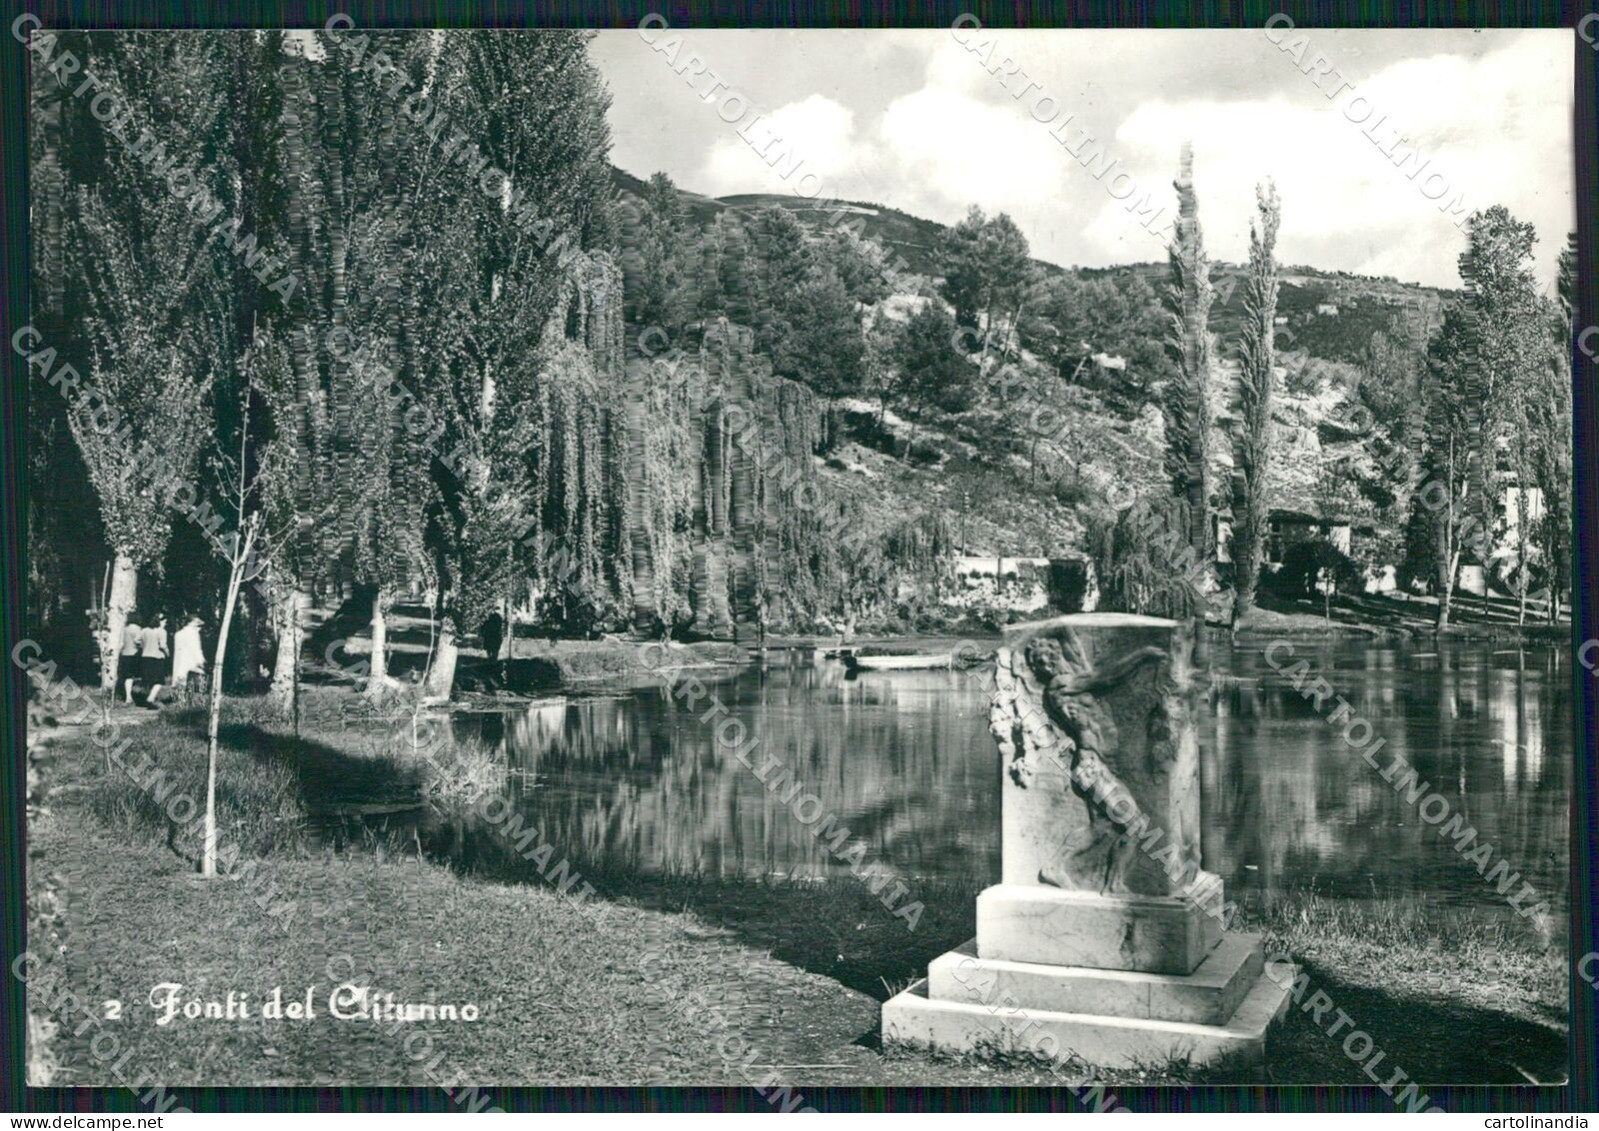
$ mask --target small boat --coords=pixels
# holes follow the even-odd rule
[[[849,670],[891,670],[946,669],[956,666],[956,657],[954,652],[890,655],[862,655],[850,651],[841,657]]]

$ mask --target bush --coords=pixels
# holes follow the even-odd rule
[[[1078,508],[1085,506],[1093,496],[1090,486],[1079,476],[1070,479],[1063,477],[1054,482],[1052,492],[1057,502],[1069,507]]]
[[[1351,558],[1329,543],[1317,540],[1292,544],[1284,553],[1282,566],[1271,578],[1271,589],[1279,595],[1293,599],[1311,598],[1323,595],[1322,581],[1331,580],[1334,594],[1358,593],[1363,586],[1363,572]]]

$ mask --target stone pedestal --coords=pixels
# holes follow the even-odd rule
[[[1259,937],[1223,931],[1228,913],[1221,882],[1200,866],[1198,703],[1191,670],[1192,629],[1186,624],[1154,618],[1094,612],[1012,627],[998,653],[989,723],[1003,760],[1002,881],[978,895],[977,939],[932,961],[928,976],[883,1005],[883,1040],[968,1051],[1022,1051],[1105,1067],[1160,1068],[1172,1062],[1261,1061],[1266,1029],[1285,1007],[1292,976],[1265,976]]]

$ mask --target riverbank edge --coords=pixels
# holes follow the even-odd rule
[[[673,641],[611,636],[598,640],[518,639],[512,660],[489,661],[476,648],[464,648],[454,697],[447,703],[428,703],[428,711],[481,711],[533,705],[565,695],[591,696],[630,692],[690,673],[705,682],[768,662],[774,654],[789,652],[826,652],[842,647],[836,635],[772,634],[759,649],[727,641]],[[1463,624],[1439,630],[1405,625],[1325,619],[1319,615],[1253,608],[1237,628],[1222,621],[1205,620],[1207,632],[1254,646],[1275,639],[1331,640],[1355,638],[1386,642],[1455,641],[1525,645],[1569,642],[1570,625]],[[974,648],[979,656],[1002,646],[1002,634],[986,629],[980,632],[943,631],[864,633],[851,637],[847,647],[892,653]],[[301,690],[313,701],[326,691],[336,699],[355,686],[358,677],[336,667],[316,668]]]

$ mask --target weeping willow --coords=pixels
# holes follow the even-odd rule
[[[885,557],[902,580],[910,585],[921,599],[936,598],[954,584],[956,535],[948,516],[941,512],[927,512],[901,523],[889,531],[885,539]]]
[[[1197,581],[1197,559],[1187,541],[1183,520],[1186,513],[1183,499],[1169,499],[1154,505],[1140,502],[1108,518],[1091,518],[1088,524],[1088,540],[1101,592],[1101,609],[1183,619],[1203,614],[1203,601]]]
[[[762,555],[758,581],[761,603],[769,620],[777,624],[808,627],[828,603],[818,557],[826,533],[815,514],[821,496],[812,458],[820,440],[821,413],[816,396],[808,386],[783,378],[773,378],[763,393],[761,455],[756,461],[758,509]]]
[[[692,577],[690,528],[700,494],[703,382],[695,368],[635,358],[627,362],[628,405],[626,446],[629,452],[625,490],[629,500],[628,533],[632,570],[629,579],[636,631],[652,631],[657,623],[671,626],[690,614],[689,590]]]
[[[626,481],[616,485],[624,525],[611,543],[627,564],[620,602],[637,632],[677,627],[699,637],[744,639],[764,626],[810,631],[829,618],[856,619],[896,599],[901,585],[910,582],[923,598],[939,594],[954,577],[955,534],[946,518],[932,513],[913,517],[881,535],[843,545],[839,533],[867,526],[855,500],[831,497],[815,473],[824,422],[824,407],[808,385],[774,376],[748,331],[722,319],[687,334],[689,349],[674,362],[633,357],[626,364],[617,448]]]
[[[616,554],[624,496],[620,490],[624,464],[617,450],[619,397],[623,393],[620,288],[614,265],[596,255],[594,270],[570,275],[555,306],[538,353],[539,383],[532,401],[528,455],[533,492],[532,506],[533,528],[524,542],[530,547],[529,576],[541,596],[542,616],[561,624],[595,624],[611,619],[629,591]]]
[[[633,626],[642,632],[657,624],[685,628],[698,637],[743,637],[767,624],[798,625],[812,621],[826,601],[818,551],[826,538],[814,512],[820,495],[813,466],[821,416],[815,396],[806,386],[773,376],[747,329],[719,320],[697,330],[697,347],[673,360],[632,358],[627,364],[626,449],[627,554],[631,561]]]

